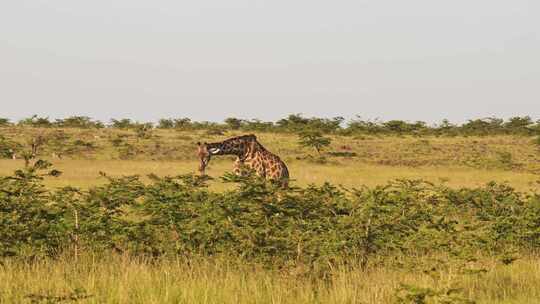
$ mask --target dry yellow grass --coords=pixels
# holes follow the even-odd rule
[[[253,266],[237,266],[232,260],[170,261],[151,262],[120,256],[109,256],[103,259],[86,256],[78,261],[68,258],[27,263],[17,262],[7,262],[0,266],[0,303],[28,303],[30,294],[46,296],[65,296],[77,289],[84,289],[91,297],[79,303],[217,303],[295,303],[373,303],[378,304],[395,303],[395,293],[400,284],[410,284],[421,287],[442,288],[452,285],[463,289],[464,295],[480,304],[497,303],[517,304],[540,303],[540,263],[537,257],[526,257],[509,266],[492,266],[487,274],[471,276],[462,281],[455,281],[455,272],[441,272],[442,280],[437,284],[428,276],[418,272],[381,267],[364,270],[357,268],[336,268],[328,279],[310,278],[266,270]]]
[[[312,183],[321,184],[327,181],[336,184],[341,184],[348,187],[374,186],[383,184],[390,180],[399,178],[416,179],[423,179],[434,182],[444,181],[451,187],[472,187],[481,186],[491,181],[502,182],[507,182],[518,190],[527,191],[534,189],[538,189],[540,176],[531,173],[500,170],[486,170],[463,167],[412,167],[373,165],[356,162],[352,162],[348,164],[314,164],[304,161],[294,160],[289,163],[291,175],[297,185],[306,185]],[[170,175],[176,175],[197,172],[198,163],[194,160],[176,161],[121,160],[51,160],[56,168],[64,173],[58,178],[46,178],[46,185],[53,187],[74,186],[86,188],[106,181],[99,174],[100,170],[112,176],[131,175],[137,174],[143,176],[153,173],[161,176]],[[232,160],[213,160],[206,173],[213,177],[219,177],[232,169]],[[24,165],[23,161],[0,160],[0,175],[7,175]],[[218,182],[213,182],[214,189],[220,189],[224,186]]]
[[[434,182],[447,181],[448,185],[455,187],[471,187],[480,186],[490,181],[505,182],[522,191],[538,189],[540,177],[540,150],[529,137],[509,136],[472,137],[434,137],[420,138],[414,137],[332,136],[332,144],[327,151],[356,153],[356,157],[348,158],[327,156],[328,163],[323,165],[305,160],[306,156],[315,152],[298,146],[298,136],[291,134],[258,133],[258,138],[268,149],[282,157],[290,167],[291,175],[298,185],[313,183],[319,184],[326,181],[351,187],[380,185],[397,178],[424,179]],[[60,132],[70,138],[67,143],[79,140],[90,143],[95,147],[87,151],[83,150],[59,160],[51,160],[57,168],[65,173],[58,179],[47,179],[46,184],[53,187],[72,185],[86,188],[104,181],[98,174],[102,171],[114,176],[138,174],[143,176],[152,173],[159,175],[175,175],[196,172],[198,166],[195,151],[197,141],[216,141],[242,134],[238,132],[229,132],[219,136],[207,134],[203,131],[192,132],[169,130],[154,130],[151,138],[141,139],[136,137],[134,131],[110,129],[91,130],[69,129],[45,129],[13,127],[0,129],[3,136],[23,144],[38,133],[52,138]],[[215,178],[232,169],[232,159],[213,158],[207,173]],[[122,148],[112,143],[120,137],[137,151],[129,160],[120,160]],[[5,175],[22,166],[23,161],[0,160],[0,175]],[[58,147],[46,146],[42,151],[42,157],[46,158]],[[223,185],[215,184],[215,189],[221,189]]]

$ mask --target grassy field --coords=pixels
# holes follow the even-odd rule
[[[373,186],[383,184],[390,180],[399,178],[416,179],[422,179],[437,183],[444,182],[451,187],[472,187],[481,186],[491,181],[502,182],[507,182],[518,190],[527,191],[540,187],[537,182],[540,178],[537,174],[526,172],[516,172],[499,169],[478,169],[462,166],[430,167],[416,167],[375,165],[358,162],[352,162],[348,164],[315,164],[304,161],[291,161],[288,166],[297,185],[304,186],[311,183],[321,184],[327,181],[336,184],[341,184],[348,187]],[[135,174],[143,176],[153,173],[160,175],[176,175],[196,172],[198,164],[196,160],[175,161],[124,160],[50,160],[57,169],[64,173],[58,178],[46,177],[46,185],[53,187],[74,186],[86,188],[106,182],[99,174],[100,170],[112,176],[130,175]],[[226,160],[213,161],[206,173],[217,178],[232,168],[232,161]],[[7,175],[24,165],[24,161],[0,160],[0,175]],[[214,190],[224,186],[220,183],[212,183]]]
[[[356,266],[340,267],[324,278],[304,273],[285,272],[240,263],[226,259],[148,261],[140,258],[113,254],[97,258],[89,251],[76,260],[70,257],[32,261],[0,261],[0,303],[58,303],[71,301],[85,303],[397,303],[397,293],[402,283],[433,288],[453,288],[458,269],[441,271],[437,282],[423,272],[380,265],[364,269]],[[376,186],[397,178],[422,179],[455,187],[478,187],[492,181],[505,182],[520,191],[531,193],[540,191],[540,149],[530,137],[508,136],[482,137],[418,137],[332,136],[332,145],[323,153],[324,161],[314,152],[298,146],[295,134],[256,134],[262,144],[286,161],[295,184],[301,186],[328,182],[349,187]],[[38,135],[48,138],[38,157],[50,160],[63,173],[59,178],[47,177],[44,184],[50,187],[76,186],[84,189],[107,182],[98,172],[104,172],[111,176],[156,174],[160,176],[194,173],[199,165],[195,155],[197,141],[216,141],[240,134],[236,131],[214,136],[203,132],[155,130],[147,136],[138,137],[134,131],[109,129],[91,130],[65,129],[46,129],[12,127],[0,129],[2,136],[26,149],[30,140]],[[467,297],[479,303],[540,303],[540,260],[537,255],[529,254],[506,266],[489,259],[478,261],[490,271],[483,274],[469,276],[458,284]],[[212,159],[206,173],[217,178],[232,168],[232,158]],[[24,165],[24,160],[0,159],[0,175],[7,175]],[[218,182],[211,182],[212,190],[222,190],[229,186]],[[349,157],[336,156],[333,152],[347,152]],[[62,159],[52,158],[52,152],[63,155]],[[413,301],[401,303],[443,303]]]
[[[540,177],[540,149],[531,138],[518,136],[430,138],[357,136],[353,137],[333,136],[331,145],[323,154],[325,161],[321,164],[315,152],[299,147],[297,136],[289,134],[274,134],[262,133],[257,135],[261,143],[284,159],[290,168],[291,176],[299,186],[313,183],[320,184],[326,181],[351,187],[379,185],[396,178],[423,179],[435,182],[443,182],[456,187],[472,187],[482,185],[490,181],[507,182],[517,189],[525,191],[537,188]],[[68,129],[45,129],[12,127],[0,129],[1,135],[25,147],[32,138],[41,135],[49,139],[42,149],[40,157],[48,159],[64,174],[59,178],[47,180],[47,185],[54,187],[69,185],[86,188],[100,183],[99,171],[103,171],[113,176],[137,174],[142,176],[152,173],[159,175],[175,175],[196,172],[198,165],[195,153],[197,141],[217,141],[241,134],[237,132],[228,132],[222,135],[209,135],[204,132],[194,132],[167,130],[156,130],[144,138],[137,137],[134,131],[109,129],[90,130]],[[213,159],[207,173],[213,177],[218,177],[232,169],[232,158]],[[24,164],[22,160],[0,159],[0,174],[9,174]],[[333,156],[335,152],[350,153],[350,157]],[[52,152],[63,155],[63,159],[51,159]]]
[[[421,287],[446,288],[455,286],[450,283],[456,274],[451,272],[441,273],[442,278],[435,286],[432,278],[420,272],[381,267],[364,270],[357,268],[337,268],[325,279],[267,270],[255,266],[237,265],[230,260],[176,261],[162,261],[158,263],[122,256],[110,256],[105,259],[98,259],[87,256],[78,261],[67,258],[29,263],[8,263],[3,265],[0,272],[0,298],[3,303],[27,303],[34,299],[35,303],[60,303],[59,298],[72,296],[87,297],[79,302],[87,303],[257,303],[396,303],[396,296],[401,284],[410,284]],[[529,256],[509,266],[496,266],[493,260],[484,263],[493,269],[486,274],[471,276],[459,283],[465,295],[481,304],[499,303],[516,304],[534,304],[540,302],[540,263],[538,257]],[[404,303],[443,303],[437,302],[411,302]],[[456,301],[444,303],[465,303]]]

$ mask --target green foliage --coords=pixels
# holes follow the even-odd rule
[[[331,139],[327,137],[324,137],[320,132],[316,131],[307,131],[299,134],[299,145],[304,146],[302,147],[314,148],[320,156],[320,154],[321,150],[326,147],[330,145],[331,141]]]
[[[55,126],[59,127],[68,128],[79,128],[83,129],[96,128],[103,128],[104,126],[103,122],[97,121],[93,121],[90,117],[84,116],[73,116],[63,119],[57,119],[55,123]]]
[[[343,261],[358,261],[363,266],[383,260],[391,262],[393,256],[404,256],[398,264],[435,274],[452,264],[464,273],[476,273],[483,270],[472,267],[479,251],[500,256],[501,263],[508,264],[515,260],[517,252],[537,248],[540,244],[540,197],[536,194],[524,195],[505,185],[492,184],[476,189],[454,189],[414,180],[399,180],[376,188],[344,189],[329,185],[284,189],[253,176],[225,176],[223,181],[237,184],[236,189],[218,193],[209,191],[206,184],[208,177],[189,175],[162,178],[150,176],[151,182],[145,185],[138,176],[114,178],[103,175],[106,181],[103,185],[86,190],[68,187],[52,191],[42,185],[43,177],[59,175],[47,162],[37,161],[32,165],[0,180],[0,255],[22,257],[53,255],[66,250],[76,252],[110,250],[143,256],[196,255],[210,256],[224,254],[273,267],[303,266],[318,271],[325,271],[331,264]],[[416,259],[412,256],[440,256],[443,260]]]
[[[327,133],[334,132],[341,128],[341,125],[344,120],[344,117],[336,117],[331,119],[317,118],[305,118],[298,114],[292,114],[287,117],[276,122],[276,127],[281,130],[293,132],[300,132],[308,130],[316,130],[320,132]]]
[[[9,126],[11,125],[11,123],[9,119],[7,118],[0,118],[0,127]]]
[[[111,119],[111,121],[110,125],[112,128],[125,129],[130,129],[135,128],[138,124],[130,119],[124,118],[126,119],[118,119],[120,120],[115,119]]]
[[[487,135],[491,133],[501,133],[504,127],[502,119],[494,118],[487,118],[485,119],[478,119],[470,120],[461,127],[465,132],[465,133],[479,135]]]
[[[383,127],[387,129],[390,133],[394,133],[399,134],[419,132],[426,128],[426,123],[424,122],[419,121],[411,124],[404,121],[398,120],[392,120],[384,123],[383,122]]]
[[[174,121],[171,119],[161,119],[158,121],[157,128],[162,129],[170,129],[174,128]]]
[[[9,140],[4,137],[0,135],[0,158],[12,158],[13,155],[21,150],[22,146],[19,144],[13,141]]]
[[[67,240],[67,228],[63,219],[63,208],[59,207],[52,199],[52,194],[40,183],[45,175],[59,176],[59,171],[53,170],[42,174],[41,172],[50,169],[51,164],[44,161],[37,161],[33,165],[21,170],[17,170],[13,176],[0,178],[0,257],[13,256],[36,256],[58,252]]]
[[[235,118],[231,118],[233,117],[225,119],[225,123],[230,129],[235,130],[239,130],[242,125],[242,120]]]
[[[525,117],[513,117],[511,118],[506,122],[503,125],[506,130],[512,130],[514,134],[515,133],[531,134],[535,132],[534,131],[533,128],[535,124],[531,117],[527,116],[523,116]]]
[[[115,119],[111,119],[111,123],[110,123],[109,127],[113,128],[122,129],[132,129],[138,132],[141,130],[145,130],[143,131],[149,130],[153,128],[153,124],[148,122],[146,123],[142,123],[134,121],[130,119],[124,118],[126,119],[121,119],[119,120]]]
[[[531,136],[540,134],[540,121],[534,121],[530,116],[514,117],[507,120],[492,117],[481,119],[472,119],[461,125],[450,123],[446,118],[440,124],[430,125],[422,121],[411,122],[400,120],[383,121],[379,120],[366,120],[358,116],[354,119],[346,122],[343,117],[326,118],[312,117],[308,118],[298,114],[292,114],[275,122],[254,119],[248,120],[231,117],[226,119],[221,123],[202,121],[193,121],[188,118],[164,118],[159,120],[156,127],[162,129],[195,130],[206,130],[210,132],[214,130],[239,130],[247,132],[278,132],[299,133],[311,131],[316,131],[323,134],[358,135],[401,135],[424,136],[430,135],[441,136],[463,136],[514,135]],[[86,116],[74,116],[52,122],[47,118],[35,116],[20,120],[17,124],[22,126],[43,127],[82,128],[101,128],[105,125],[99,121],[95,121]],[[143,125],[150,124],[136,122],[129,119],[112,119],[108,127],[122,129],[136,129]],[[9,126],[9,119],[0,119],[0,126]]]
[[[157,128],[162,129],[170,129],[189,130],[194,128],[192,124],[191,119],[187,118],[171,119],[173,118],[167,118],[165,119],[161,119],[158,121]]]
[[[185,130],[191,129],[191,119],[187,118],[182,118],[178,119],[174,119],[174,126],[176,129]]]
[[[37,115],[33,115],[32,117],[23,119],[18,122],[18,125],[24,126],[39,127],[53,127],[54,123],[50,121],[48,117],[40,117]]]

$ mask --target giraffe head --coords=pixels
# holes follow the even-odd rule
[[[198,151],[197,153],[200,160],[200,164],[199,171],[203,172],[210,160],[213,155],[236,155],[240,157],[248,152],[248,149],[255,143],[257,139],[255,135],[251,134],[231,138],[221,142],[207,143],[198,143]]]
[[[198,156],[200,162],[199,167],[199,171],[203,176],[205,173],[205,169],[209,162],[211,157],[209,151],[208,153],[207,143],[202,144],[198,142],[197,156]]]

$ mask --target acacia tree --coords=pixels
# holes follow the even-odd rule
[[[317,131],[306,131],[299,134],[299,145],[309,148],[314,148],[320,156],[322,149],[330,145],[331,141],[331,139],[327,137],[324,137],[321,132]]]
[[[233,130],[237,130],[241,128],[242,126],[242,120],[237,118],[230,117],[230,118],[225,119],[225,123],[229,128]]]
[[[174,121],[171,119],[160,119],[158,122],[157,128],[162,129],[170,129],[174,128]]]

